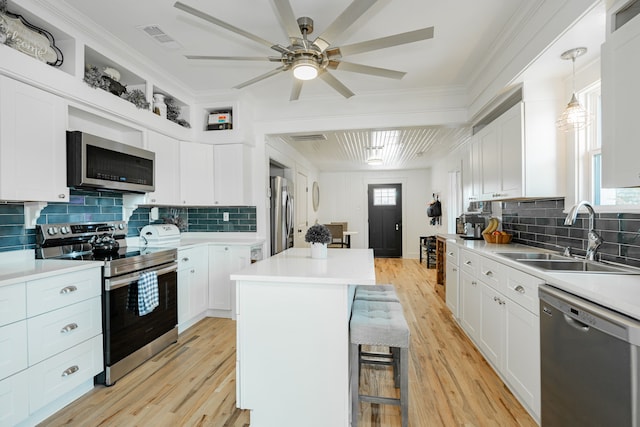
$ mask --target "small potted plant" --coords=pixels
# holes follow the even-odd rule
[[[305,242],[311,243],[311,258],[327,258],[327,244],[331,242],[332,237],[328,228],[321,224],[315,224],[309,227],[305,235]]]

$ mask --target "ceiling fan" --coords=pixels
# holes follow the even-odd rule
[[[343,56],[381,49],[433,38],[434,28],[430,27],[343,46],[332,46],[332,42],[379,0],[354,0],[334,21],[323,33],[312,41],[307,38],[313,31],[313,20],[308,17],[295,18],[291,5],[289,0],[272,0],[278,13],[280,21],[289,38],[289,46],[274,43],[227,23],[178,1],[174,7],[275,50],[281,56],[256,57],[187,55],[186,58],[197,60],[221,60],[268,61],[282,63],[279,67],[238,85],[233,88],[240,89],[283,72],[293,70],[294,79],[290,100],[298,100],[304,81],[318,77],[346,98],[355,94],[328,71],[340,70],[396,79],[400,79],[407,73],[399,71],[341,61]]]

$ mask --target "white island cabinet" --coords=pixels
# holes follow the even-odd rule
[[[348,427],[350,422],[349,364],[349,319],[355,285],[362,284],[375,285],[375,271],[372,249],[329,249],[327,259],[311,259],[309,248],[293,248],[254,264],[230,276],[237,284],[237,407],[251,410],[251,427],[289,426]]]

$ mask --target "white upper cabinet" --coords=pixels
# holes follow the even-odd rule
[[[68,201],[69,193],[66,183],[66,139],[67,105],[63,99],[55,95],[5,77],[0,76],[0,153],[0,200],[50,201],[61,202]]]
[[[523,128],[522,103],[518,103],[477,133],[477,138],[479,146],[481,163],[479,167],[481,171],[481,200],[501,199],[522,196],[522,173],[523,161],[522,157],[523,137]]]
[[[149,130],[147,144],[147,149],[151,151],[155,152],[155,191],[146,195],[146,203],[157,205],[176,205],[180,204],[180,173],[179,168],[180,142],[175,139]]]
[[[619,20],[618,8],[610,12],[611,31],[601,49],[601,85],[602,109],[602,185],[608,188],[640,186],[640,129],[637,104],[640,94],[640,86],[637,81],[640,74],[640,18],[638,14],[623,25],[615,25]]]
[[[201,206],[212,205],[214,202],[214,168],[213,164],[214,154],[214,147],[209,144],[205,144],[185,142],[180,142],[180,186],[181,204],[188,206]]]
[[[214,145],[214,171],[215,175],[214,184],[214,196],[216,205],[251,205],[251,149],[243,144]]]
[[[564,195],[563,149],[560,143],[555,126],[555,99],[532,99],[528,101],[518,102],[476,132],[471,141],[469,150],[463,163],[464,196],[465,202],[516,199],[514,198],[556,197]]]

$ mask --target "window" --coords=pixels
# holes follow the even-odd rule
[[[374,206],[385,205],[396,205],[396,190],[393,188],[374,188],[373,201]]]
[[[593,201],[593,206],[619,206],[640,205],[640,188],[603,188],[601,179],[602,173],[602,163],[601,146],[602,140],[600,83],[598,82],[578,93],[579,100],[589,113],[591,118],[590,123],[587,127],[576,132],[577,172],[580,181],[577,189],[579,197],[576,199],[584,199]]]

